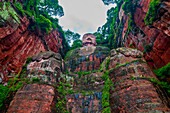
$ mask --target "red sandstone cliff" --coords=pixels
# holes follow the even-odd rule
[[[0,25],[0,83],[4,81],[7,81],[9,77],[12,77],[14,73],[17,73],[22,67],[22,66],[26,61],[27,57],[30,57],[42,51],[45,51],[50,50],[55,52],[59,52],[59,49],[62,49],[62,41],[64,37],[60,34],[58,30],[54,30],[47,34],[42,35],[38,35],[34,32],[29,31],[28,29],[30,22],[30,21],[27,17],[23,17],[16,12],[15,8],[8,6],[5,3],[3,7],[0,10],[0,18],[1,16]],[[11,15],[12,12],[15,15]]]
[[[137,2],[137,6],[135,10],[134,16],[135,28],[137,30],[131,30],[125,38],[125,34],[128,28],[128,23],[129,17],[126,16],[123,11],[120,10],[119,15],[122,15],[123,19],[124,26],[123,29],[123,34],[121,38],[122,46],[129,47],[131,44],[131,47],[134,47],[140,50],[141,51],[147,51],[144,55],[145,58],[149,65],[153,68],[159,68],[165,65],[169,62],[170,62],[170,38],[169,39],[170,33],[169,29],[170,15],[170,4],[166,1],[165,0],[159,4],[159,8],[157,10],[157,18],[153,23],[151,26],[146,26],[144,22],[144,19],[147,13],[149,8],[149,3],[152,1],[150,0],[141,0]],[[149,46],[150,50],[148,51],[146,50]]]

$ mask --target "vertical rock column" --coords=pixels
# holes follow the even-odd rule
[[[160,92],[157,90],[160,88],[153,86],[155,85],[151,82],[151,78],[153,79],[157,79],[156,77],[150,69],[150,68],[143,58],[143,53],[137,50],[138,49],[123,48],[119,48],[111,51],[111,54],[109,68],[109,78],[113,84],[113,88],[111,88],[110,93],[110,104],[111,112],[113,113],[124,112],[128,113],[145,112],[163,112],[168,111],[168,108],[165,103],[166,100],[161,99],[165,96],[160,96]]]
[[[55,109],[55,103],[56,99],[55,98],[57,97],[56,92],[54,86],[57,85],[57,82],[60,75],[61,69],[61,55],[57,53],[51,52],[47,51],[49,52],[42,52],[32,57],[32,61],[27,67],[27,74],[28,72],[26,79],[29,79],[30,82],[31,80],[33,84],[27,84],[23,86],[23,87],[19,89],[10,104],[9,108],[7,112],[10,113],[15,113],[13,112],[20,113],[45,113],[56,112]],[[35,79],[38,83],[34,83]]]

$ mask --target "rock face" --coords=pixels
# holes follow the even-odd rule
[[[94,72],[96,73],[91,73],[75,77],[74,78],[73,90],[76,91],[81,91],[83,90],[88,92],[89,91],[98,92],[102,92],[103,87],[104,85],[104,81],[101,77],[103,73],[99,72]]]
[[[102,110],[102,105],[101,101],[102,95],[102,90],[104,86],[104,79],[101,78],[102,74],[103,73],[99,72],[95,71],[97,72],[86,73],[84,74],[79,72],[79,75],[75,76],[74,79],[72,90],[77,93],[72,94],[68,94],[66,95],[67,105],[67,110],[71,113],[88,113],[95,112],[93,113],[101,112]]]
[[[80,93],[67,95],[67,110],[71,113],[97,113],[102,111],[102,105],[101,101],[102,93],[100,92],[101,93],[96,93],[85,95],[84,95]]]
[[[86,71],[98,70],[100,66],[100,65],[103,61],[109,54],[109,48],[100,46],[86,46],[84,47],[75,49],[68,52],[65,58],[66,63],[67,61],[69,71],[73,72]]]
[[[136,10],[134,14],[134,20],[135,24],[136,24],[134,28],[136,30],[131,30],[126,37],[125,34],[126,33],[129,26],[128,27],[128,23],[129,17],[126,16],[122,10],[120,10],[119,15],[121,15],[123,20],[123,34],[121,38],[122,46],[127,47],[134,47],[140,50],[140,51],[144,51],[146,52],[144,55],[145,58],[149,65],[153,68],[159,68],[165,65],[169,62],[170,62],[170,50],[169,46],[170,48],[169,42],[170,44],[170,37],[169,39],[170,33],[169,29],[170,11],[170,6],[168,2],[164,0],[162,1],[157,10],[157,14],[156,16],[158,17],[153,23],[150,27],[145,25],[144,20],[149,8],[149,3],[152,1],[150,0],[139,0],[138,3],[137,1]]]
[[[45,52],[42,52],[38,54],[33,56],[32,58],[32,62],[28,64],[27,69],[28,76],[26,77],[32,80],[33,78],[37,78],[38,77],[40,82],[45,82],[52,85],[52,84],[56,84],[58,80],[56,79],[60,77],[60,73],[62,69],[62,65],[61,56],[59,53],[56,53],[49,51]]]
[[[53,101],[55,93],[54,91],[55,91],[53,87],[48,85],[33,84],[29,84],[24,86],[23,86],[16,94],[12,102],[11,102],[8,110],[7,113],[18,112],[23,113],[30,113],[34,112],[39,113],[48,113],[52,112],[51,109],[51,105]]]
[[[164,112],[169,110],[165,103],[169,100],[164,99],[162,93],[159,88],[155,86],[153,82],[151,82],[151,78],[153,79],[157,79],[155,75],[153,73],[150,68],[147,64],[143,57],[143,53],[135,49],[126,48],[122,47],[111,51],[111,56],[109,60],[109,78],[112,83],[113,83],[113,87],[111,87],[110,94],[109,102],[110,104],[111,112],[125,112],[129,113],[133,111],[134,112]]]
[[[20,112],[29,113],[35,112],[38,113],[44,113],[57,112],[55,111],[56,109],[55,104],[59,95],[56,94],[56,90],[54,86],[58,85],[58,78],[60,77],[61,67],[61,55],[57,53],[51,52],[42,52],[32,57],[32,61],[27,67],[27,74],[26,79],[27,79],[32,82],[34,82],[34,80],[37,80],[38,83],[28,84],[26,84],[20,88],[17,92],[15,96],[10,104],[8,111],[7,110],[8,113],[17,112],[22,113]]]
[[[22,66],[26,61],[27,57],[30,57],[42,51],[45,51],[50,50],[58,53],[60,48],[61,50],[63,37],[61,35],[58,30],[52,31],[48,34],[43,34],[45,35],[40,34],[38,35],[34,32],[28,30],[29,24],[30,24],[30,20],[25,17],[26,16],[23,17],[17,13],[16,8],[14,9],[11,5],[7,5],[7,3],[3,1],[2,5],[4,6],[0,9],[0,16],[1,20],[0,21],[0,82],[6,82],[13,74],[18,73]]]

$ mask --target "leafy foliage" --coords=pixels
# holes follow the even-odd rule
[[[51,21],[42,15],[40,15],[39,18],[36,18],[36,21],[39,26],[38,27],[43,31],[41,32],[46,32],[48,34],[51,29],[52,25]]]
[[[170,86],[167,82],[167,78],[169,78],[170,74],[170,63],[167,64],[167,65],[159,69],[152,70],[154,71],[156,76],[157,76],[160,81],[155,81],[162,86],[164,89],[165,87],[166,92],[167,90],[168,95],[170,95]]]
[[[70,49],[70,50],[75,49],[79,47],[82,47],[82,42],[79,38],[77,41],[76,39],[73,43],[71,48]]]
[[[103,26],[98,28],[97,32],[93,33],[96,37],[96,41],[98,45],[104,45],[110,48],[111,49],[116,48],[120,46],[120,42],[118,45],[119,40],[118,42],[118,37],[120,36],[122,32],[121,21],[119,19],[119,12],[122,2],[122,0],[121,0],[114,1],[118,4],[117,5],[115,8],[113,7],[107,11],[107,21]]]
[[[158,5],[160,2],[160,0],[152,0],[149,5],[149,9],[146,15],[144,21],[146,26],[147,25],[151,25],[152,24],[152,20],[153,22],[156,18],[157,11]]]
[[[55,16],[60,16],[60,17],[64,15],[63,8],[58,4],[58,0],[28,0],[24,0],[22,5],[18,2],[14,1],[16,2],[14,4],[17,9],[20,10],[22,15],[26,15],[31,18],[29,19],[32,21],[29,27],[30,30],[35,31],[37,30],[37,28],[41,29],[42,34],[43,33],[47,33],[48,34],[52,27],[54,31],[57,27],[60,29],[61,29],[58,24],[58,19],[52,17]]]
[[[65,36],[68,43],[71,43],[71,40],[76,41],[76,40],[80,40],[80,36],[82,36],[80,34],[76,33],[73,32],[68,29],[69,30],[65,31]]]
[[[105,80],[105,84],[102,92],[102,101],[103,113],[111,113],[109,104],[109,100],[110,92],[109,94],[110,86],[109,73],[108,71],[105,71],[103,77],[104,75]]]
[[[64,88],[64,83],[60,82],[58,86],[57,87],[57,92],[58,92],[60,96],[61,97],[57,98],[56,109],[57,112],[61,111],[59,112],[63,113],[68,113],[67,109],[66,111],[66,105],[65,107],[66,103],[66,97],[65,99],[66,92]]]
[[[41,3],[38,5],[38,8],[41,10],[39,11],[46,12],[50,15],[54,15],[57,16],[57,15],[61,17],[62,16],[64,15],[63,8],[59,5],[58,0],[38,0],[37,2]]]
[[[123,11],[124,10],[126,15],[128,15],[128,13],[133,13],[135,9],[134,4],[134,2],[133,4],[131,0],[125,0],[123,5],[122,6]]]
[[[167,65],[159,69],[155,69],[154,71],[156,76],[158,77],[162,77],[163,79],[169,76],[170,76],[170,63],[167,64]]]
[[[3,105],[3,102],[6,98],[9,92],[9,89],[6,87],[0,84],[0,109]]]

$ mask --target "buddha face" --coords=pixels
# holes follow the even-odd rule
[[[85,34],[83,37],[82,46],[96,46],[96,37],[92,34]]]

